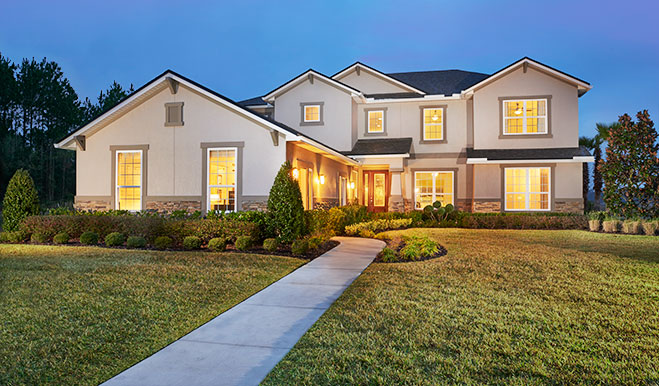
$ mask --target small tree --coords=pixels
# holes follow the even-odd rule
[[[17,230],[20,223],[24,218],[33,215],[39,214],[39,198],[33,180],[28,172],[23,169],[18,169],[9,182],[4,198],[2,211],[3,221],[3,231],[13,231]]]
[[[291,164],[287,161],[281,167],[276,177],[270,192],[268,202],[268,210],[269,222],[275,233],[281,241],[287,243],[291,242],[303,234],[304,228],[304,210],[302,200],[301,192],[298,184],[292,176],[292,169]]]
[[[637,122],[632,122],[630,115],[624,114],[619,119],[619,125],[610,126],[606,161],[599,166],[604,182],[604,199],[608,210],[626,217],[659,217],[659,159],[657,155],[659,148],[657,142],[658,134],[647,110],[643,110],[637,114]]]

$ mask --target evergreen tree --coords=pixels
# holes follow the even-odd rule
[[[39,198],[32,179],[26,170],[19,169],[10,180],[3,202],[3,210],[2,214],[3,220],[3,231],[12,231],[17,230],[22,220],[26,217],[39,214]]]
[[[299,185],[296,180],[292,177],[292,169],[291,164],[287,161],[281,167],[276,177],[270,192],[268,203],[268,210],[269,222],[281,242],[289,243],[301,236],[304,231],[304,211],[301,192]]]

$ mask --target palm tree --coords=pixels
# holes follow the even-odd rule
[[[582,192],[584,203],[584,210],[586,210],[588,201],[588,193],[590,181],[589,170],[589,164],[585,162],[581,164],[583,169],[582,174],[583,179],[582,184]],[[579,139],[579,146],[584,147],[590,151],[593,151],[595,144],[595,139],[584,136],[580,136]]]
[[[619,126],[618,121],[610,124],[598,123],[596,125],[597,135],[593,138],[594,142],[594,152],[593,150],[594,160],[593,184],[594,190],[595,208],[600,209],[601,196],[603,187],[602,178],[599,168],[602,161],[602,152],[601,147],[608,139],[610,129]]]

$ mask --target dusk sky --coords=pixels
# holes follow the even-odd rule
[[[613,122],[622,112],[633,114],[647,107],[656,123],[659,119],[659,1],[468,1],[329,1],[325,2],[255,1],[209,2],[203,1],[24,1],[3,0],[0,6],[0,54],[18,62],[24,57],[57,61],[81,98],[94,98],[115,80],[125,86],[133,83],[137,88],[168,67],[234,100],[262,95],[309,68],[331,75],[355,61],[361,61],[384,72],[455,69],[492,73],[526,55],[589,82],[594,88],[580,99],[580,135],[593,135],[595,122]]]

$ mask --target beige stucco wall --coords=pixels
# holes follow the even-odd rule
[[[307,79],[275,98],[275,119],[335,149],[342,151],[351,150],[353,144],[352,137],[352,120],[351,116],[352,106],[352,99],[350,94],[315,77],[313,84]],[[302,116],[300,103],[307,103],[310,102],[323,102],[323,125],[300,125]]]
[[[412,153],[458,153],[464,150],[467,142],[467,102],[463,100],[442,100],[440,101],[378,103],[360,104],[357,110],[358,114],[357,121],[357,131],[359,139],[413,137],[412,149]],[[421,122],[422,107],[431,107],[434,106],[446,106],[445,121],[445,135],[446,143],[421,143]],[[367,134],[366,118],[367,110],[386,108],[385,115],[385,134]]]
[[[163,90],[106,127],[86,138],[86,151],[77,150],[77,196],[110,196],[112,192],[111,169],[112,164],[110,146],[119,145],[148,145],[147,196],[200,196],[202,192],[202,151],[199,145],[203,142],[244,142],[242,176],[242,196],[266,196],[280,166],[285,160],[286,154],[285,140],[281,137],[279,146],[274,146],[269,131],[259,124],[181,85],[177,94],[173,95],[168,89]],[[164,127],[165,111],[164,104],[170,102],[184,102],[184,127]]]
[[[476,91],[473,98],[474,108],[474,149],[563,147],[578,147],[578,96],[576,87],[546,74],[530,68],[525,72],[520,68]],[[504,97],[544,96],[551,95],[551,128],[552,138],[507,137],[499,139],[501,114],[499,98]]]
[[[583,182],[582,173],[583,171],[581,163],[557,163],[555,169],[555,194],[557,199],[575,199],[582,198],[582,180]]]
[[[355,70],[337,80],[354,88],[355,88],[365,94],[391,93],[410,92],[410,90],[395,84],[380,77],[378,77],[366,71],[361,70],[359,76]]]

